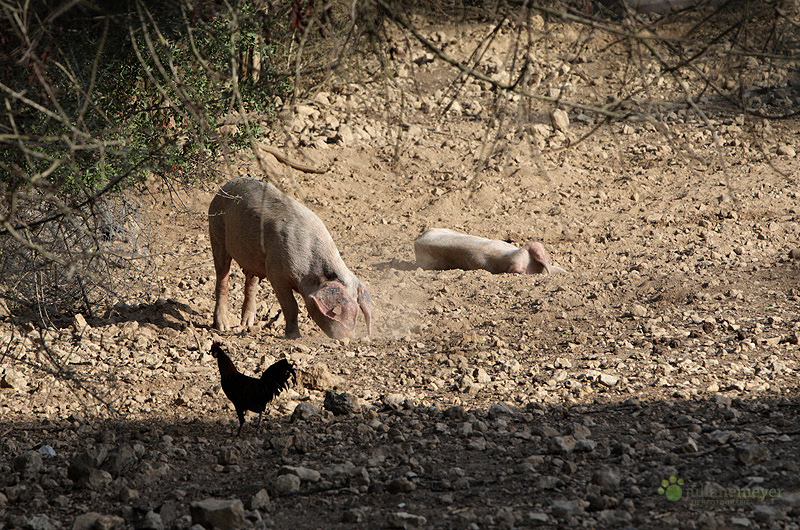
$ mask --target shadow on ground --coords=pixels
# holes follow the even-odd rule
[[[307,420],[294,420],[288,416],[266,418],[259,433],[248,420],[240,438],[234,437],[235,414],[229,409],[222,420],[193,419],[184,407],[175,407],[175,418],[134,421],[70,417],[56,422],[2,421],[0,430],[3,434],[2,489],[8,499],[2,518],[8,527],[19,527],[34,514],[44,514],[70,528],[76,515],[89,511],[121,516],[136,528],[149,511],[159,513],[165,528],[188,528],[190,503],[210,497],[241,499],[246,507],[261,488],[270,492],[271,503],[246,515],[256,526],[305,528],[388,527],[409,513],[409,526],[426,520],[425,526],[445,528],[579,525],[588,528],[692,528],[747,519],[749,528],[783,528],[800,515],[800,441],[798,400],[773,396],[732,400],[720,394],[709,400],[640,402],[634,399],[588,406],[548,407],[533,403],[523,409],[510,409],[501,403],[486,409],[451,408],[443,410],[394,401],[369,408],[361,414],[334,417],[325,411]],[[74,477],[69,465],[93,459],[94,464],[111,474],[89,487]],[[41,466],[30,464],[25,452],[41,450],[48,444],[56,456],[43,456]],[[299,475],[300,481],[276,481],[283,474]]]

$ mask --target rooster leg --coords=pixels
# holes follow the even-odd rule
[[[259,417],[256,428],[256,433],[258,433],[259,432],[262,418],[263,412],[259,412]]]
[[[237,413],[240,424],[239,428],[237,432],[237,437],[239,437],[243,426],[245,421],[244,416],[244,411],[242,410],[237,410]]]

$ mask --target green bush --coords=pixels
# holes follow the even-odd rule
[[[197,175],[205,158],[216,153],[224,142],[237,141],[259,130],[242,131],[230,138],[220,134],[219,126],[227,114],[242,109],[270,115],[277,97],[286,98],[292,87],[270,67],[272,49],[264,37],[264,12],[252,1],[244,1],[229,9],[221,2],[187,2],[129,2],[126,10],[114,10],[113,4],[83,2],[54,18],[44,9],[30,14],[28,27],[18,27],[9,19],[2,21],[7,53],[0,56],[7,110],[2,127],[11,134],[1,143],[0,162],[9,173],[8,185],[29,183],[42,176],[66,196],[95,191],[115,179],[133,182],[154,171],[177,176]],[[260,59],[258,75],[246,61],[255,56]]]
[[[79,1],[61,13],[42,2],[21,1],[0,3],[0,189],[0,295],[14,311],[30,309],[44,321],[63,313],[86,312],[122,296],[122,286],[135,291],[133,283],[155,279],[141,203],[126,189],[151,175],[188,182],[206,176],[207,162],[224,149],[242,147],[261,132],[261,121],[275,111],[275,105],[292,93],[290,83],[273,68],[275,46],[268,41],[272,25],[287,18],[270,16],[256,0],[231,3],[209,0],[105,2]],[[222,126],[243,112],[256,118]]]

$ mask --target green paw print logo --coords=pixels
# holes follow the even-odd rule
[[[685,484],[683,479],[679,479],[675,476],[670,476],[669,479],[662,480],[661,485],[658,490],[658,494],[665,495],[668,500],[673,501],[677,501],[682,497],[683,493],[681,486]]]

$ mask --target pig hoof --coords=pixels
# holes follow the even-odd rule
[[[295,330],[291,331],[287,330],[285,333],[285,338],[288,339],[296,339],[301,337],[299,330]]]

